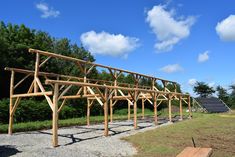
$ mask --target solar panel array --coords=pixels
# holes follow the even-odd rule
[[[229,111],[229,108],[218,98],[213,97],[207,98],[203,98],[199,97],[201,98],[196,98],[196,101],[200,103],[202,107],[206,109],[208,112],[212,113],[227,112]]]

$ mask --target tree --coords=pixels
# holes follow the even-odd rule
[[[230,88],[232,91],[230,95],[229,96],[229,103],[228,103],[230,107],[235,108],[235,84],[234,84],[230,86]]]
[[[217,86],[216,89],[218,98],[220,99],[227,104],[228,103],[229,95],[227,92],[227,90],[221,86]]]
[[[214,92],[215,94],[215,89],[214,91],[213,87],[211,87],[207,84],[204,82],[196,82],[195,87],[194,85],[193,91],[197,94],[201,96],[199,97],[206,97],[211,96]]]

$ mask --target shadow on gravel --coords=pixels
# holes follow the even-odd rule
[[[104,131],[104,128],[102,127],[98,127],[88,126],[90,127],[84,126],[76,126],[74,127],[78,129],[78,132],[71,134],[58,134],[59,137],[67,138],[71,140],[71,141],[63,145],[71,145],[75,143],[98,138],[103,137],[103,133],[94,134],[90,136],[87,137],[88,134],[99,131]],[[122,123],[120,120],[121,123],[110,123],[109,130],[109,136],[113,136],[124,133],[129,132],[132,130],[133,130],[133,123],[131,122],[125,123],[127,122]],[[153,118],[147,117],[144,118],[146,119],[138,119],[138,129],[136,130],[141,130],[153,126],[153,124],[150,124],[153,122]],[[52,135],[52,133],[45,131],[38,131],[36,132],[31,132],[25,133],[24,131],[24,134],[39,134]],[[168,122],[168,119],[166,118],[159,118],[158,121],[158,125],[161,125]],[[177,122],[179,117],[172,117],[172,121],[175,122]],[[123,127],[128,127],[124,129],[118,129]],[[1,148],[0,150],[0,157],[1,157]],[[78,136],[79,135],[83,138],[79,138]],[[151,123],[149,124],[145,125],[147,124],[145,123]]]
[[[8,157],[14,155],[18,153],[21,153],[21,151],[20,151],[13,146],[9,145],[0,145],[0,156],[3,157]]]

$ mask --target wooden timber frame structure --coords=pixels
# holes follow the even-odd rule
[[[154,123],[158,126],[157,108],[163,100],[168,102],[169,117],[169,121],[172,122],[172,117],[171,104],[172,100],[179,100],[180,114],[180,119],[183,120],[182,101],[188,104],[189,114],[189,118],[192,118],[191,111],[190,95],[176,92],[177,83],[172,81],[162,79],[125,70],[102,65],[58,54],[34,49],[29,49],[29,52],[36,54],[36,58],[34,70],[30,70],[7,67],[4,69],[11,72],[10,88],[9,123],[8,134],[11,135],[13,130],[13,117],[19,103],[22,98],[40,96],[45,97],[52,111],[52,143],[53,147],[58,146],[58,116],[63,107],[66,103],[66,101],[70,99],[87,98],[87,125],[90,125],[90,110],[95,100],[103,107],[104,113],[104,136],[108,136],[109,132],[108,127],[109,115],[108,111],[110,111],[110,123],[113,119],[113,106],[120,100],[126,100],[128,103],[128,120],[130,120],[130,114],[131,106],[133,106],[134,114],[134,129],[138,129],[137,118],[137,101],[142,99],[142,118],[144,118],[145,101],[147,101],[154,106]],[[54,59],[72,62],[79,68],[83,76],[84,77],[80,77],[44,72],[40,71],[41,67],[51,59]],[[114,80],[112,81],[93,79],[86,78],[94,67],[106,69]],[[135,84],[118,83],[118,78],[122,73],[129,74],[133,77]],[[20,87],[30,77],[32,82],[26,93],[15,93],[16,89]],[[145,78],[151,80],[151,86],[140,86],[140,78]],[[15,78],[16,73],[19,73],[24,76],[21,80],[16,83]],[[156,85],[158,81],[162,82],[164,87],[163,90],[159,90]],[[168,83],[174,85],[174,91],[170,91],[167,87]],[[76,86],[76,91],[71,92],[70,90]]]

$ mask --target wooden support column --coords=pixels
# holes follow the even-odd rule
[[[84,95],[87,95],[87,90],[86,86],[82,87],[84,88],[83,91]],[[84,83],[87,83],[87,78],[85,74],[84,79]]]
[[[57,147],[58,145],[58,99],[59,85],[56,83],[55,82],[54,88],[53,103],[53,117],[52,128],[53,140],[52,138],[53,147]]]
[[[137,129],[138,125],[137,127],[137,91],[134,91],[134,99],[133,97],[134,105],[134,129]]]
[[[183,120],[183,115],[182,102],[182,96],[179,97],[180,107],[180,119],[178,120]]]
[[[188,104],[189,116],[190,120],[192,118],[191,105],[190,94],[188,97]]]
[[[109,133],[107,132],[109,132],[108,127],[108,88],[105,88],[104,99],[104,136],[108,136]]]
[[[128,102],[128,120],[130,120],[131,116],[131,105],[129,101]]]
[[[168,103],[169,117],[169,122],[172,122],[172,114],[171,101],[171,96],[168,96]]]
[[[157,97],[155,92],[154,95],[154,119],[155,125],[158,125],[157,110]]]
[[[142,97],[142,119],[144,119],[144,118],[145,110],[144,112],[145,106],[145,101]]]
[[[37,78],[38,78],[39,69],[40,59],[40,54],[38,53],[36,53],[36,60],[35,65],[34,80],[34,93],[37,93],[38,91],[38,85],[36,79]]]
[[[90,124],[90,104],[91,104],[89,99],[87,99],[87,126],[91,125]]]
[[[113,122],[113,99],[111,97],[110,102],[110,122]]]
[[[114,75],[114,85],[116,88],[117,84],[117,72],[115,70]],[[114,95],[117,96],[117,89],[114,89]]]
[[[10,88],[10,97],[9,112],[9,121],[8,134],[11,135],[12,135],[13,121],[14,112],[13,111],[13,97],[12,97],[14,93],[14,71],[11,71],[11,75]]]

